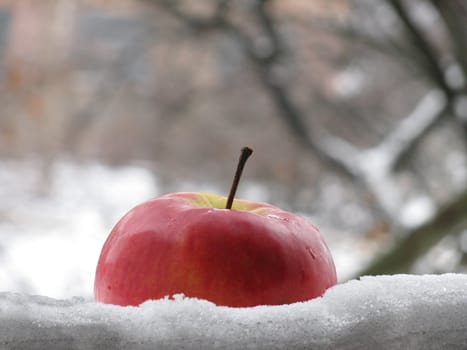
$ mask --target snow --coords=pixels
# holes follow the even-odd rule
[[[178,297],[174,300],[147,301],[138,307],[122,307],[95,303],[78,298],[61,300],[23,294],[0,293],[0,349],[22,348],[36,349],[249,349],[465,349],[467,345],[467,276],[458,274],[420,276],[404,275],[366,277],[338,285],[328,290],[324,296],[307,302],[278,306],[262,306],[251,308],[238,308],[218,307],[208,301]]]
[[[433,218],[436,213],[436,206],[432,198],[424,195],[420,195],[410,199],[406,202],[408,203],[403,204],[400,216],[400,220],[405,227],[412,228],[419,226],[430,219]]]
[[[447,99],[444,93],[438,90],[432,90],[423,97],[413,111],[377,146],[359,153],[357,166],[366,186],[370,189],[387,216],[395,223],[407,229],[416,227],[432,216],[434,209],[433,203],[428,199],[414,198],[409,200],[409,205],[404,205],[403,194],[397,184],[393,173],[393,169],[401,155],[428,129],[437,121],[446,107]]]
[[[358,95],[362,90],[366,81],[365,80],[365,76],[362,71],[352,65],[343,70],[339,72],[335,75],[331,81],[332,88],[337,97],[343,99],[349,99]]]
[[[0,164],[0,179],[2,183],[0,190],[0,234],[0,290],[23,292],[46,295],[57,298],[66,298],[75,295],[88,296],[92,293],[94,273],[100,251],[105,240],[112,227],[122,215],[134,206],[157,195],[159,191],[156,180],[147,169],[137,166],[129,166],[113,168],[94,162],[80,164],[62,160],[54,162],[50,167],[47,194],[35,193],[42,182],[40,172],[41,166],[27,162],[2,160]]]

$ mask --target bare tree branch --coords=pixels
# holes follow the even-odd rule
[[[270,0],[257,0],[254,7],[257,20],[264,32],[268,38],[270,47],[269,52],[266,54],[263,53],[261,58],[264,62],[266,60],[271,62],[278,59],[284,48],[284,43],[282,42],[280,34],[278,32],[270,11],[270,4],[273,2]]]
[[[400,0],[387,0],[388,4],[392,7],[406,29],[413,43],[423,55],[425,63],[427,67],[427,71],[434,81],[448,96],[448,98],[452,98],[453,91],[447,83],[444,76],[444,70],[439,64],[436,53],[412,19],[402,4]]]
[[[326,21],[317,19],[315,22],[307,25],[318,31],[320,31],[333,34],[348,42],[358,44],[371,49],[375,51],[394,58],[413,68],[414,68],[414,56],[421,56],[410,44],[396,39],[381,29],[378,29],[378,36],[374,35],[374,32],[369,33],[350,25],[346,25],[338,23],[333,23],[328,20]]]
[[[411,151],[415,143],[425,136],[430,129],[439,121],[446,111],[448,107],[448,102],[444,93],[439,90],[432,90],[424,97],[420,101],[411,114],[404,118],[393,132],[388,135],[378,147],[379,149],[390,157],[388,166],[393,169],[397,166],[406,153]]]
[[[369,150],[361,151],[342,139],[334,136],[322,128],[310,128],[305,122],[306,115],[290,95],[289,87],[274,75],[274,68],[278,63],[278,59],[285,48],[272,15],[269,11],[270,0],[255,0],[256,23],[262,30],[271,44],[271,48],[267,55],[257,49],[252,38],[239,27],[230,22],[227,17],[217,23],[217,27],[210,25],[200,25],[198,19],[194,20],[187,14],[176,9],[171,2],[167,9],[188,24],[207,30],[222,29],[234,37],[250,60],[259,80],[268,92],[279,111],[278,115],[283,121],[289,130],[303,146],[311,151],[330,167],[362,184],[366,191],[372,194],[375,199],[381,215],[397,227],[405,227],[402,218],[403,203],[400,192],[392,176],[392,172],[399,161],[419,139],[421,139],[442,115],[446,106],[446,100],[442,92],[434,91],[426,96],[409,116],[405,118],[397,128],[378,146]],[[167,1],[162,1],[162,5],[167,5]],[[214,23],[209,19],[207,23]]]
[[[138,32],[134,37],[134,40],[130,40],[127,44],[122,47],[113,61],[108,64],[100,77],[94,92],[90,97],[86,104],[76,113],[69,123],[65,137],[66,143],[65,147],[71,149],[76,146],[82,136],[91,126],[96,120],[95,116],[103,113],[103,111],[108,105],[111,98],[115,95],[115,91],[122,87],[122,83],[117,81],[115,77],[116,73],[121,72],[124,67],[134,61],[138,58],[143,56],[151,49],[152,36],[154,32],[152,27]]]
[[[394,246],[385,254],[379,257],[367,268],[357,275],[366,275],[389,274],[407,272],[416,260],[424,254],[444,237],[450,234],[457,232],[467,227],[467,219],[465,215],[465,208],[467,208],[467,189],[456,199],[439,210],[437,215],[427,222],[416,229],[408,235],[396,242]]]
[[[161,6],[164,10],[168,11],[171,15],[189,25],[193,30],[200,31],[207,31],[218,28],[222,26],[227,16],[229,8],[230,0],[218,0],[216,4],[216,8],[214,14],[210,17],[198,17],[192,14],[186,13],[181,10],[178,5],[178,1],[164,0],[146,0],[153,4]]]
[[[260,50],[255,44],[255,39],[239,26],[232,23],[226,15],[226,9],[218,10],[216,15],[209,19],[192,18],[189,14],[181,12],[172,1],[158,1],[167,10],[195,30],[207,31],[220,29],[234,38],[250,61],[259,81],[268,93],[279,111],[278,115],[299,142],[331,167],[353,179],[374,197],[381,216],[393,225],[394,230],[401,232],[400,238],[395,246],[386,254],[373,263],[363,274],[387,273],[406,271],[416,259],[453,230],[464,224],[464,210],[467,205],[467,191],[458,199],[439,211],[438,215],[421,225],[414,228],[411,223],[404,221],[405,201],[393,175],[395,169],[401,161],[447,112],[451,112],[455,93],[446,81],[443,69],[438,61],[437,55],[399,0],[387,0],[401,20],[409,36],[418,58],[422,58],[428,73],[437,87],[422,98],[412,112],[377,146],[371,149],[362,151],[342,139],[330,134],[321,128],[310,128],[305,121],[307,115],[294,100],[287,83],[276,76],[275,70],[286,49],[270,9],[271,0],[256,0],[254,10],[255,23],[262,31],[269,45],[268,50]]]
[[[269,11],[270,0],[257,0],[255,6],[255,13],[258,24],[262,29],[271,45],[270,49],[266,55],[254,45],[254,39],[249,36],[239,27],[230,22],[226,17],[216,21],[209,19],[204,24],[202,19],[196,18],[179,10],[172,1],[160,1],[159,5],[181,20],[186,24],[196,29],[201,29],[205,31],[221,29],[232,35],[241,46],[252,63],[260,81],[269,93],[280,112],[280,116],[288,128],[304,147],[313,151],[325,163],[352,177],[356,177],[356,170],[351,161],[355,154],[348,154],[355,150],[349,145],[344,146],[344,140],[338,140],[322,130],[310,132],[304,121],[305,116],[289,94],[288,89],[283,83],[278,80],[274,73],[276,62],[284,48],[272,16]],[[345,149],[347,153],[338,153]],[[338,143],[340,151],[335,147]]]
[[[467,42],[465,38],[467,34],[467,26],[466,22],[467,18],[467,5],[459,1],[450,1],[430,0],[431,2],[438,11],[450,35],[454,49],[454,53],[458,61],[462,68],[462,72],[464,80],[466,79],[467,69]],[[465,82],[464,84],[464,90],[465,88]]]

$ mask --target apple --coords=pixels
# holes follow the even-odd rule
[[[177,294],[209,300],[217,305],[237,307],[284,304],[308,300],[320,296],[330,287],[336,284],[336,272],[331,254],[317,228],[302,217],[269,204],[238,199],[233,200],[232,191],[229,198],[209,193],[197,192],[170,193],[138,205],[121,218],[111,232],[104,245],[97,265],[94,289],[94,295],[97,302],[121,305],[137,305],[149,299],[157,299]]]

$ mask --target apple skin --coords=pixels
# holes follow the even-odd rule
[[[104,245],[97,265],[94,289],[95,301],[119,305],[138,305],[149,299],[157,299],[177,294],[209,300],[217,305],[237,307],[284,304],[308,300],[320,296],[330,287],[336,284],[336,272],[332,257],[317,228],[301,217],[268,204],[236,199],[232,209],[224,209],[227,198],[208,193],[179,192],[165,195],[139,205],[131,210],[116,224]]]

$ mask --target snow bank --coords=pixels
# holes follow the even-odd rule
[[[121,307],[93,303],[82,299],[58,300],[45,297],[0,292],[0,349],[227,349],[467,349],[467,275],[448,274],[443,275],[410,276],[406,275],[367,277],[342,284],[330,289],[323,297],[307,302],[281,306],[264,306],[252,308],[234,308],[220,307],[203,300],[178,298],[174,301],[169,300],[149,301],[138,307]]]

